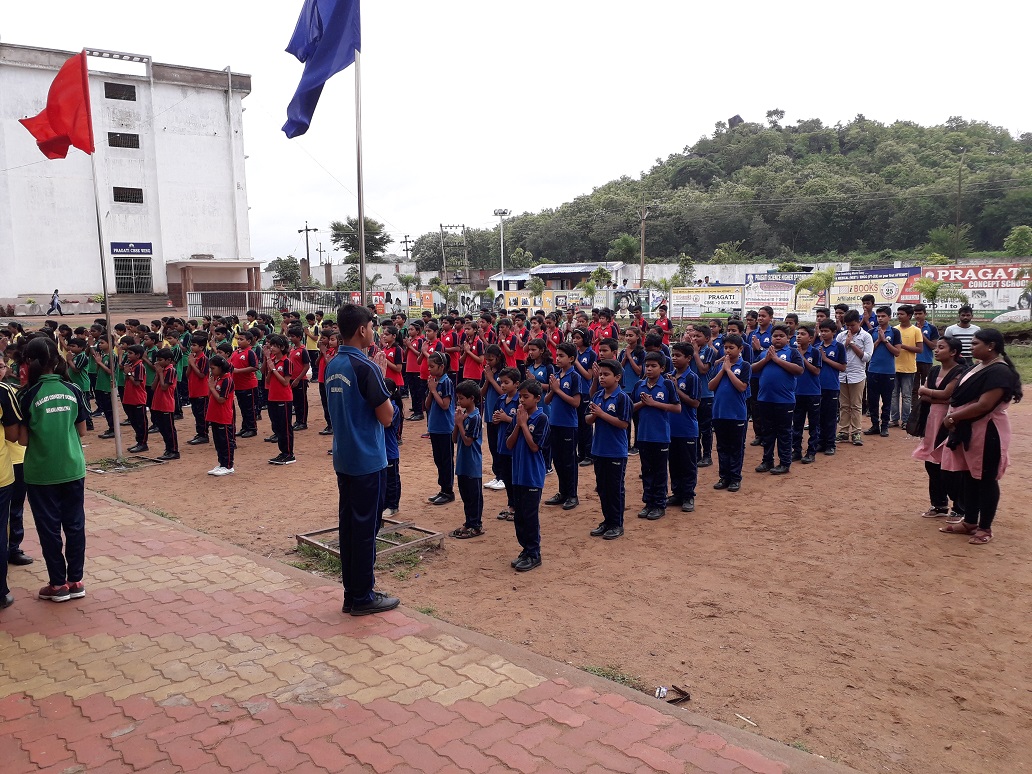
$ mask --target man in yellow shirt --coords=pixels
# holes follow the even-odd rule
[[[898,329],[901,341],[900,352],[896,359],[896,376],[891,405],[890,427],[906,427],[911,413],[913,386],[917,371],[917,354],[922,351],[924,341],[921,329],[911,324],[911,320],[914,311],[912,305],[904,304],[897,309]]]

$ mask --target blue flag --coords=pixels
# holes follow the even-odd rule
[[[359,0],[306,0],[286,51],[305,64],[299,85],[287,109],[287,121],[282,128],[289,139],[304,134],[309,128],[313,114],[326,81],[335,74],[351,65],[355,60],[356,51],[360,50],[361,37]]]

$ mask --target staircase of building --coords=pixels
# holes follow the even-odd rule
[[[169,296],[165,294],[112,294],[110,298],[110,308],[112,312],[132,312],[155,311],[169,306]]]

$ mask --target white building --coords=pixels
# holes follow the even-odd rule
[[[89,82],[96,150],[97,187],[103,224],[99,240],[91,158],[73,148],[66,159],[46,160],[19,119],[40,113],[57,70],[75,53],[2,43],[0,55],[0,299],[31,295],[45,300],[56,286],[65,298],[98,293],[102,288],[99,254],[101,245],[110,293],[166,293],[180,306],[185,290],[244,290],[260,288],[259,262],[251,260],[242,132],[242,100],[250,91],[249,75],[156,63],[148,57],[88,49]]]

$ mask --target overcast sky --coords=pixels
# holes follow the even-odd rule
[[[875,0],[860,5],[746,0],[717,4],[648,0],[526,0],[515,4],[480,0],[368,0],[363,5],[363,133],[367,215],[384,222],[397,242],[389,250],[400,254],[403,235],[415,237],[444,223],[481,227],[494,225],[493,209],[506,207],[518,213],[556,206],[621,175],[637,176],[658,158],[680,151],[735,113],[760,122],[769,108],[783,108],[786,122],[815,117],[831,124],[865,114],[869,119],[940,124],[952,115],[991,122],[1017,132],[1032,130],[1025,99],[1025,53],[1017,37],[1030,18],[1022,3],[985,0],[962,15],[951,5]],[[301,8],[301,0],[179,0],[175,3],[53,0],[46,5],[0,0],[0,39],[9,43],[78,50],[86,46],[150,55],[156,61],[252,74],[252,92],[245,100],[244,137],[253,257],[263,261],[288,254],[303,255],[304,220],[324,231],[330,220],[356,215],[353,69],[334,76],[324,91],[308,134],[288,141],[280,129],[303,66],[283,51]]]

